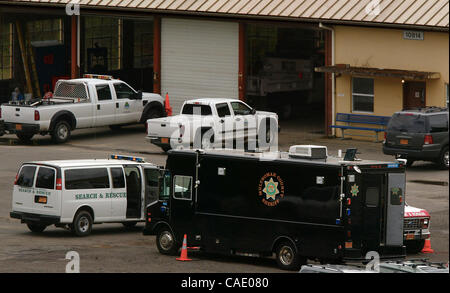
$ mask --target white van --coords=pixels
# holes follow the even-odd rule
[[[160,174],[160,167],[146,162],[140,158],[112,155],[111,159],[99,160],[75,160],[28,162],[22,165],[16,177],[13,194],[11,218],[21,219],[21,223],[26,223],[30,231],[39,233],[43,232],[46,227],[53,224],[58,227],[69,227],[77,236],[85,236],[91,233],[93,223],[122,223],[127,227],[133,227],[138,222],[145,220],[144,207],[157,199]]]

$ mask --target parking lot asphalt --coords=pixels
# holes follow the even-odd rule
[[[65,258],[67,251],[77,251],[80,256],[80,272],[222,272],[229,273],[240,272],[245,273],[282,272],[277,267],[274,259],[258,259],[247,257],[228,257],[190,252],[193,262],[176,262],[175,257],[165,256],[158,253],[154,236],[143,236],[141,232],[143,223],[132,229],[128,229],[119,224],[103,224],[94,226],[92,235],[84,238],[77,238],[68,231],[60,228],[50,227],[41,235],[32,234],[25,225],[9,217],[13,184],[18,168],[23,162],[41,160],[106,158],[109,154],[116,153],[145,157],[146,161],[161,165],[165,164],[166,155],[157,147],[146,142],[142,126],[129,126],[113,132],[108,128],[104,128],[75,131],[71,140],[66,144],[54,145],[48,136],[35,138],[31,144],[26,145],[19,143],[15,136],[7,135],[0,137],[0,272],[64,272],[68,262]],[[409,205],[427,209],[431,215],[431,243],[435,254],[424,254],[408,255],[408,258],[428,258],[433,261],[448,262],[449,235],[449,202],[448,171],[437,170],[433,163],[417,162],[407,170],[407,183],[406,200]],[[305,144],[326,145],[330,155],[336,155],[338,150],[353,147],[358,148],[358,157],[366,159],[390,160],[394,158],[382,154],[381,144],[368,141],[331,139],[326,137],[319,132],[288,125],[283,126],[279,136],[280,150],[285,151],[293,144]]]

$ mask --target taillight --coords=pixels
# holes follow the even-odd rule
[[[15,181],[14,180],[14,185],[17,185],[17,181],[18,181],[19,174],[16,174]]]
[[[40,119],[40,114],[38,110],[35,110],[34,113],[34,119],[35,121],[39,121]]]
[[[384,140],[385,144],[387,140],[387,134],[388,133],[384,132]]]
[[[62,180],[61,178],[57,178],[56,181],[56,190],[62,190]]]
[[[432,135],[425,135],[424,140],[424,144],[427,145],[433,144],[433,139]]]

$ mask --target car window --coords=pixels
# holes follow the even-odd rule
[[[442,132],[448,132],[448,115],[446,114],[439,114],[437,115],[430,115],[429,118],[430,131],[431,133]]]
[[[189,104],[185,104],[183,107],[182,114],[191,115],[196,115],[200,114],[202,116],[208,116],[212,115],[212,111],[210,106],[209,105]]]
[[[133,99],[136,93],[128,86],[126,84],[122,83],[115,83],[114,86],[117,98],[118,99]]]
[[[36,166],[24,166],[21,170],[18,176],[18,178],[16,184],[22,187],[31,187],[33,186],[36,168]]]
[[[416,133],[423,133],[427,132],[426,127],[425,118],[421,115],[412,114],[408,113],[395,113],[390,120],[387,129],[389,131],[405,132]]]
[[[87,168],[85,169],[71,169],[65,171],[65,188],[69,190],[84,189],[98,189],[109,188],[109,178],[108,173],[106,168]]]
[[[40,167],[37,176],[36,184],[36,188],[53,189],[55,189],[55,170],[50,168]]]
[[[231,104],[233,111],[235,115],[250,115],[252,111],[252,109],[246,105],[240,102],[231,102]]]
[[[231,113],[227,103],[221,103],[216,105],[217,112],[219,117],[222,117],[231,116]]]
[[[123,169],[119,167],[113,167],[115,168],[111,168],[111,173],[113,185],[113,188],[124,188],[125,186],[125,181],[124,176]]]
[[[108,84],[104,84],[106,85],[98,85],[96,86],[97,96],[99,101],[108,100],[112,100],[112,98],[110,88]]]
[[[174,179],[174,198],[179,199],[186,199],[190,200],[192,196],[192,177],[188,176],[175,176]]]

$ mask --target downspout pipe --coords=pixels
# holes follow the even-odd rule
[[[324,24],[320,22],[319,24],[319,28],[326,30],[331,31],[332,39],[331,44],[332,42],[331,55],[331,60],[332,58],[331,65],[334,66],[335,64],[335,32],[334,28],[328,26],[322,25]],[[335,85],[335,73],[332,73],[332,79],[331,83],[332,91],[332,110],[331,108],[332,116],[332,122],[331,120],[332,125],[335,125],[335,102],[336,98]],[[335,128],[332,128],[332,134],[334,137],[335,133]]]

